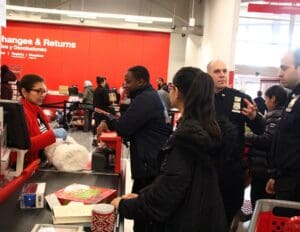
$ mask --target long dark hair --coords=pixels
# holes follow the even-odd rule
[[[184,119],[192,118],[199,121],[202,126],[211,136],[216,137],[220,137],[220,130],[216,120],[215,110],[214,105],[214,84],[212,79],[210,75],[204,72],[197,68],[191,67],[183,67],[176,73],[173,79],[173,84],[177,87],[183,98],[184,104]]]

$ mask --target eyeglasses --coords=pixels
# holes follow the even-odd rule
[[[30,91],[33,91],[41,95],[46,94],[47,94],[48,90],[46,89],[30,89]]]

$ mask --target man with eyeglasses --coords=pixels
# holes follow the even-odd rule
[[[235,89],[227,87],[228,73],[226,64],[221,60],[212,60],[207,66],[207,72],[210,74],[214,81],[215,87],[215,105],[216,115],[219,121],[224,120],[231,124],[236,136],[232,139],[232,143],[235,144],[233,151],[229,152],[228,157],[223,157],[226,155],[221,153],[222,159],[217,166],[219,177],[220,188],[223,200],[229,227],[233,219],[240,209],[243,203],[244,193],[244,173],[246,166],[241,158],[244,150],[245,132],[245,128],[246,124],[255,134],[263,134],[265,126],[263,118],[257,111],[256,107],[252,102],[251,97]],[[222,127],[222,134],[227,132]]]
[[[270,172],[271,177],[266,186],[266,192],[270,194],[275,194],[277,199],[295,201],[300,202],[300,138],[300,61],[300,49],[297,49],[294,53],[292,52],[287,53],[281,60],[281,70],[279,74],[280,82],[282,85],[292,91],[289,95],[285,108],[282,113],[282,118],[277,127],[278,128],[273,140],[272,149],[269,157],[271,168]]]

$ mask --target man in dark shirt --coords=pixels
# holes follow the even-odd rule
[[[249,96],[237,90],[227,87],[228,71],[225,63],[220,60],[213,60],[208,64],[207,69],[208,73],[212,76],[215,86],[215,109],[217,118],[230,121],[236,131],[236,138],[231,138],[235,143],[234,149],[231,155],[222,165],[217,167],[219,174],[220,189],[223,199],[226,214],[229,226],[230,226],[233,219],[236,214],[240,209],[243,203],[244,191],[244,176],[245,164],[243,163],[242,156],[244,148],[245,132],[245,125],[249,126],[252,131],[257,134],[263,134],[265,125],[263,118],[257,111]]]
[[[254,100],[254,101],[256,104],[258,110],[263,116],[267,110],[266,106],[265,101],[262,96],[262,91],[260,90],[258,91],[257,92],[257,96]]]
[[[281,70],[279,75],[281,84],[292,91],[289,96],[287,103],[283,111],[281,120],[274,138],[270,158],[271,166],[274,170],[271,170],[272,178],[270,178],[266,186],[267,193],[276,194],[276,198],[282,200],[287,200],[300,202],[300,184],[299,180],[300,176],[300,118],[300,48],[293,53],[289,52],[282,59],[280,68]]]
[[[154,179],[159,173],[160,164],[158,161],[158,155],[161,147],[165,143],[171,132],[171,127],[167,123],[167,118],[165,117],[163,104],[156,90],[151,85],[149,82],[149,72],[144,66],[134,66],[128,70],[125,76],[125,90],[132,100],[131,103],[125,113],[117,120],[113,119],[107,122],[103,121],[100,124],[97,130],[98,133],[112,129],[116,130],[118,134],[130,142],[131,174],[134,181],[133,184],[132,193],[139,193],[140,190],[146,186],[152,183]],[[144,223],[140,221],[135,221],[134,230],[144,232],[145,230]]]

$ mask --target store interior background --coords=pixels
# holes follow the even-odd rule
[[[264,90],[269,86],[278,82],[277,76],[280,57],[290,48],[300,47],[299,40],[300,32],[299,17],[279,14],[251,13],[247,12],[247,3],[252,2],[258,3],[263,1],[245,0],[240,1],[222,0],[166,0],[162,1],[154,0],[112,0],[108,1],[90,0],[53,0],[49,1],[43,0],[7,0],[7,5],[21,6],[50,9],[135,15],[172,18],[172,22],[128,22],[121,19],[72,17],[62,14],[52,14],[20,11],[7,9],[7,19],[15,21],[71,25],[86,27],[87,32],[95,27],[102,28],[113,28],[119,30],[130,30],[158,32],[170,34],[169,53],[167,58],[166,70],[161,72],[154,72],[151,83],[155,83],[156,75],[164,76],[167,81],[171,81],[174,74],[179,67],[188,65],[197,66],[205,70],[207,62],[214,58],[221,58],[227,62],[230,71],[234,72],[234,79],[230,80],[230,84],[254,97],[258,89]],[[195,18],[195,26],[189,26],[189,21],[191,17]],[[106,51],[98,56],[105,56]],[[101,74],[101,66],[98,73]]]
[[[127,22],[123,19],[72,17],[62,14],[41,13],[7,9],[7,15],[8,25],[15,22],[44,23],[52,25],[69,25],[77,27],[87,32],[100,29],[115,30],[119,31],[128,30],[137,34],[145,32],[144,37],[148,33],[152,35],[159,33],[167,36],[168,47],[164,46],[164,54],[162,58],[159,52],[151,54],[152,63],[153,67],[162,66],[151,75],[151,81],[154,85],[158,75],[164,77],[166,81],[170,82],[175,72],[182,66],[197,66],[206,71],[206,65],[211,59],[218,58],[223,59],[228,65],[230,73],[229,85],[241,90],[255,98],[258,89],[265,90],[270,86],[279,83],[278,75],[281,56],[289,49],[300,47],[300,17],[281,14],[249,13],[246,6],[250,2],[262,2],[253,0],[148,0],[41,0],[7,0],[7,5],[74,11],[95,12],[172,18],[172,22],[155,22],[151,23],[145,22]],[[94,70],[100,75],[107,75],[110,82],[109,70],[99,66],[99,70]],[[82,89],[82,84],[85,79],[91,79],[94,83],[95,75],[87,77],[83,75],[81,80],[77,83]],[[118,76],[119,81],[112,81],[112,88],[121,83],[122,76]],[[189,26],[190,17],[195,18],[195,26]],[[125,62],[119,69],[124,71],[133,64],[127,67]],[[122,58],[126,60],[130,54],[130,48]],[[98,55],[105,58],[107,50]],[[3,56],[0,63],[5,64],[6,60]],[[87,68],[83,60],[81,69]],[[32,65],[32,72],[39,71]],[[59,75],[57,75],[55,81],[59,82]],[[154,61],[162,59],[164,63]],[[20,69],[21,75],[26,74]],[[68,64],[73,68],[72,64]]]

